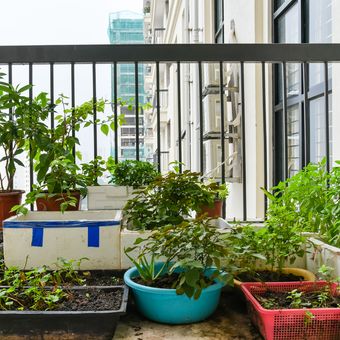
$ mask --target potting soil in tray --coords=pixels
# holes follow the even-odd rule
[[[305,279],[301,276],[299,276],[289,273],[280,273],[273,271],[268,270],[264,270],[262,271],[257,271],[254,276],[254,274],[245,272],[240,274],[236,276],[236,279],[238,279],[243,282],[289,282],[302,281]]]
[[[340,308],[340,296],[332,296],[327,288],[314,291],[305,292],[297,289],[292,292],[273,291],[269,289],[265,292],[260,295],[254,293],[254,296],[262,306],[267,309],[285,309],[308,308]],[[325,303],[320,304],[321,300]]]
[[[69,299],[63,302],[54,310],[57,311],[96,311],[115,310],[119,310],[121,307],[123,294],[123,290],[119,288],[113,288],[109,290],[97,289],[90,289],[72,290]]]
[[[121,271],[109,270],[94,270],[90,271],[84,271],[80,272],[80,275],[86,280],[85,284],[88,286],[104,286],[121,285],[124,283],[123,280],[123,272]]]

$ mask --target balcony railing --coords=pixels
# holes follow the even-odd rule
[[[256,111],[262,113],[255,120],[257,135],[261,136],[262,158],[262,185],[266,188],[271,184],[270,177],[272,157],[272,145],[268,118],[275,104],[271,97],[276,86],[281,92],[281,107],[284,124],[282,134],[283,151],[282,160],[284,176],[288,175],[289,164],[288,159],[288,142],[287,119],[288,115],[287,66],[294,62],[300,65],[303,77],[301,84],[303,95],[307,103],[309,63],[322,63],[324,68],[323,91],[325,95],[324,105],[325,115],[325,129],[327,166],[330,167],[329,104],[328,95],[331,88],[328,75],[328,63],[340,62],[340,44],[226,44],[168,45],[84,45],[50,46],[0,46],[0,65],[3,71],[8,73],[9,81],[13,81],[13,72],[23,64],[27,66],[27,81],[41,88],[45,85],[37,84],[39,77],[36,66],[43,65],[48,68],[47,76],[48,80],[44,90],[49,93],[52,103],[55,97],[55,83],[58,65],[68,65],[70,69],[69,75],[70,85],[70,100],[73,105],[76,101],[77,83],[75,68],[79,65],[88,64],[91,69],[91,79],[88,84],[89,93],[96,101],[99,81],[97,71],[101,64],[112,65],[113,74],[111,86],[116,94],[119,85],[116,66],[120,63],[135,63],[136,94],[134,104],[136,108],[136,158],[139,159],[139,118],[140,114],[138,98],[138,63],[152,64],[156,71],[156,140],[154,159],[158,162],[157,166],[161,170],[163,151],[167,149],[161,142],[160,107],[160,97],[165,84],[161,84],[160,64],[170,64],[174,71],[176,85],[172,94],[178,103],[171,107],[171,113],[176,119],[177,147],[173,141],[179,163],[183,161],[183,140],[190,134],[182,131],[189,129],[183,118],[183,91],[196,91],[198,103],[197,112],[191,112],[191,115],[197,114],[197,137],[195,141],[198,151],[198,166],[192,168],[203,173],[205,164],[204,153],[204,127],[203,92],[205,86],[203,82],[203,75],[205,63],[215,63],[218,71],[217,97],[219,96],[218,124],[219,128],[215,135],[219,143],[220,154],[218,158],[222,183],[231,178],[235,172],[240,174],[242,190],[242,219],[247,221],[248,211],[248,173],[257,165],[248,163],[247,145],[249,134],[246,130],[246,120],[252,118]],[[302,111],[301,128],[303,137],[299,144],[302,150],[306,148],[307,134],[308,108],[306,104]],[[191,69],[197,74],[197,81],[184,83],[183,66],[190,64]],[[254,91],[261,91],[260,100],[256,102],[256,108],[247,106],[247,96]],[[95,157],[98,153],[98,137],[96,124],[94,124],[92,149]],[[235,117],[230,117],[228,105],[236,98],[239,114]],[[237,84],[233,87],[230,83],[230,71],[233,65],[237,65]],[[272,85],[271,80],[276,68],[282,71],[283,77],[279,78],[280,84]],[[115,157],[118,161],[118,137],[116,124],[114,141]],[[247,84],[245,80],[249,73],[256,77],[256,81]],[[118,111],[117,104],[113,104],[113,110],[116,123],[118,119]],[[32,165],[30,171],[30,185],[35,180]],[[248,64],[257,64],[255,71],[248,68]],[[239,151],[230,146],[238,141]],[[233,156],[239,162],[232,168]],[[226,75],[225,65],[229,65],[229,74]],[[239,94],[233,98],[233,91]],[[116,95],[112,102],[117,103]]]

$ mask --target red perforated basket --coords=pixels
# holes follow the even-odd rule
[[[297,309],[281,309],[271,310],[263,308],[252,294],[262,295],[268,289],[275,291],[284,291],[288,292],[294,289],[298,289],[304,291],[312,291],[317,290],[326,285],[326,282],[308,282],[288,282],[258,283],[243,283],[241,287],[247,299],[248,311],[252,321],[257,327],[266,340],[340,340],[340,308],[319,308]],[[337,290],[337,285],[333,283],[332,290],[333,295],[340,294]],[[306,311],[310,312],[315,316],[306,322],[307,315]]]

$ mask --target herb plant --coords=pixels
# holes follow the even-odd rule
[[[210,186],[215,184],[204,185],[200,181],[199,174],[187,170],[182,173],[171,171],[164,175],[158,177],[146,187],[135,191],[135,197],[128,201],[124,209],[125,217],[129,227],[136,229],[152,230],[159,227],[169,224],[176,225],[184,221],[185,217],[190,215],[194,211],[198,211],[203,204],[208,204],[214,202],[215,192],[210,190]]]
[[[319,233],[326,242],[335,246],[340,246],[340,210],[339,206],[340,176],[340,163],[338,160],[329,174],[326,169],[326,159],[317,164],[310,164],[296,174],[292,177],[272,188],[271,192],[267,191],[263,189],[270,202],[267,217],[268,221],[279,219],[280,215],[288,217],[292,226],[301,231],[315,232]]]
[[[130,160],[126,160],[121,162],[115,163],[113,158],[111,156],[107,163],[107,167],[111,174],[111,179],[109,183],[112,183],[119,186],[131,186],[134,188],[138,188],[150,184],[159,174],[159,173],[153,164],[144,161]]]

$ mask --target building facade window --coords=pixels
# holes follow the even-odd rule
[[[330,127],[328,125],[330,140],[326,142],[326,125],[324,91],[325,87],[324,74],[324,64],[308,64],[308,70],[307,87],[303,82],[303,68],[301,64],[295,63],[286,63],[286,117],[285,117],[283,100],[284,99],[282,65],[278,64],[274,66],[275,86],[273,121],[274,135],[274,185],[287,177],[292,176],[309,162],[319,162],[326,154],[326,143],[329,143],[330,155],[332,154],[331,130],[332,112],[332,96],[331,65],[328,65],[329,85],[329,115]],[[328,43],[332,41],[332,0],[274,0],[273,24],[274,30],[274,43]],[[285,131],[287,138],[287,162],[285,155]],[[308,88],[305,102],[304,88]]]

